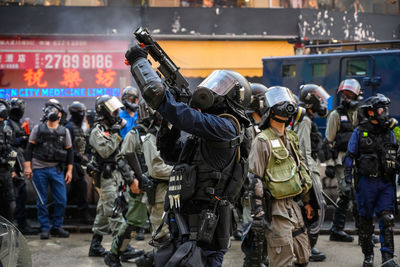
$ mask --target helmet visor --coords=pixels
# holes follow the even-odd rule
[[[118,98],[114,97],[110,98],[112,99],[107,100],[104,104],[106,108],[110,113],[111,114],[113,114],[123,107],[123,105]]]
[[[265,94],[265,102],[267,107],[272,107],[278,104],[283,104],[281,103],[288,102],[297,105],[296,100],[293,95],[288,88],[283,87],[279,86],[275,86],[268,89],[268,90]]]
[[[202,82],[199,85],[196,90],[201,89],[199,88],[204,88],[209,90],[220,96],[224,96],[225,95],[235,86],[236,82],[235,78],[225,70],[215,70]]]
[[[321,103],[325,105],[326,107],[329,98],[331,97],[326,91],[325,89],[319,86],[319,87],[316,88],[314,92],[315,96],[316,96],[320,99]]]

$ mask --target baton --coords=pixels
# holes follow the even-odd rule
[[[340,207],[323,191],[322,192],[323,195],[328,201],[329,202],[337,209]]]
[[[34,182],[32,176],[30,180],[29,178],[29,180],[31,183],[33,187],[37,197],[38,197],[42,205],[46,205],[45,204],[42,198],[39,193],[37,188]]]

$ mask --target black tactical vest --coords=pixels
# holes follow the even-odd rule
[[[43,161],[48,162],[57,162],[62,163],[66,162],[67,158],[67,150],[65,149],[66,129],[65,127],[60,125],[54,131],[50,131],[45,123],[43,123],[38,126],[38,130],[33,151],[33,158]]]
[[[395,162],[397,150],[398,146],[394,143],[391,131],[387,129],[374,127],[368,122],[366,122],[357,127],[360,132],[359,143],[359,152],[356,161],[358,173],[363,176],[372,177],[392,178],[395,174],[396,168]]]
[[[73,141],[72,139],[73,148],[75,151],[81,153],[79,154],[84,154],[86,149],[86,141],[84,132],[82,128],[74,123],[73,121],[68,122],[70,123],[72,127],[72,131]]]
[[[340,122],[340,128],[336,135],[335,140],[335,148],[339,151],[346,152],[347,150],[347,146],[353,132],[354,128],[354,127],[351,120],[348,115],[346,109],[341,105],[336,108],[336,109],[339,114]]]
[[[8,166],[7,160],[8,154],[10,151],[10,147],[9,147],[12,141],[13,137],[13,133],[12,129],[9,125],[8,123],[6,126],[4,122],[0,122],[0,167]]]

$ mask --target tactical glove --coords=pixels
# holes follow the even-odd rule
[[[335,167],[333,166],[327,166],[325,170],[325,175],[330,178],[332,179],[335,178]]]
[[[350,183],[345,179],[343,183],[343,192],[345,195],[346,196],[350,199],[352,198],[353,189],[351,181]]]
[[[137,45],[136,45],[132,47],[125,53],[125,57],[127,61],[129,64],[130,65],[134,64],[139,58],[147,58],[148,54],[147,51]]]

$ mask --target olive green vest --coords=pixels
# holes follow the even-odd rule
[[[270,154],[264,176],[267,188],[275,199],[282,199],[295,196],[304,193],[308,192],[312,185],[312,181],[305,165],[301,161],[299,156],[298,141],[297,135],[292,131],[286,129],[286,135],[289,140],[292,154],[287,150],[281,139],[271,128],[267,128],[258,135],[258,138],[266,141],[269,147]]]

